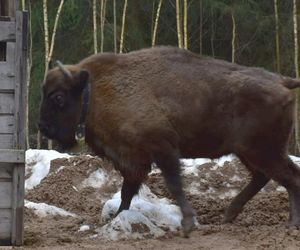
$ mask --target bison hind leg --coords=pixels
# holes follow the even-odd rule
[[[182,212],[183,218],[181,222],[183,230],[184,237],[188,237],[190,233],[195,227],[195,223],[194,216],[195,218],[195,213],[186,199],[183,189],[181,180],[180,171],[180,166],[179,157],[176,149],[174,149],[171,145],[166,143],[163,148],[163,149],[156,153],[154,158],[157,165],[161,170],[167,187],[170,192],[177,202]]]
[[[270,179],[263,174],[258,172],[256,172],[252,174],[252,179],[248,185],[237,195],[226,210],[223,222],[224,223],[232,222],[239,214],[242,210],[245,204],[250,200],[267,184]]]

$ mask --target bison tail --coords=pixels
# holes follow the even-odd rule
[[[289,89],[294,89],[300,87],[300,80],[296,79],[294,79],[287,77],[285,77],[281,80],[283,80],[282,83],[282,85]]]

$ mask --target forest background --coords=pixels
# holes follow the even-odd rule
[[[32,148],[39,147],[51,147],[51,143],[40,142],[37,127],[41,94],[41,86],[50,61],[59,60],[66,64],[76,63],[89,55],[99,52],[125,53],[131,51],[156,45],[169,45],[181,47],[199,54],[229,61],[248,66],[262,67],[270,71],[293,77],[299,77],[298,21],[298,0],[49,0],[21,0],[22,8],[28,11],[30,28],[29,36],[28,83],[29,90],[28,97],[28,126],[27,145]],[[297,142],[299,138],[299,127],[297,118],[291,148],[291,153],[295,154],[299,153]]]

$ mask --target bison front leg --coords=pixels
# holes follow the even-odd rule
[[[183,218],[181,222],[183,230],[184,236],[188,237],[190,232],[194,229],[195,225],[194,220],[195,213],[186,199],[182,186],[181,178],[180,173],[180,168],[179,159],[178,155],[174,152],[166,150],[162,150],[159,154],[156,155],[156,164],[162,171],[163,176],[166,184],[170,192],[176,200],[182,212]]]
[[[119,208],[116,214],[117,215],[124,210],[128,210],[130,206],[133,196],[137,194],[139,190],[142,183],[142,181],[138,180],[130,180],[130,178],[126,177],[124,177],[124,179],[121,191],[121,203]]]

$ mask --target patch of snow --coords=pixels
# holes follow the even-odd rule
[[[65,167],[66,166],[62,166],[58,168],[58,169],[54,172],[57,173],[64,169]]]
[[[220,197],[218,198],[222,199],[235,197],[238,193],[238,191],[234,189],[233,189],[231,190],[230,190],[227,192],[218,196]]]
[[[182,167],[183,171],[183,175],[193,175],[198,176],[198,170],[199,166],[200,166],[206,163],[212,162],[212,160],[207,158],[198,158],[196,159],[182,159],[180,160]]]
[[[232,154],[227,155],[223,156],[218,159],[214,159],[215,162],[220,166],[224,166],[225,162],[230,162],[236,157]]]
[[[136,225],[133,227],[144,228],[147,235],[158,237],[164,233],[163,229],[174,231],[179,229],[181,225],[182,214],[178,206],[171,204],[169,200],[165,198],[161,199],[154,195],[146,185],[143,185],[140,190],[139,194],[134,197],[131,203],[130,210],[123,211],[108,224],[98,231],[103,235],[107,235],[107,237],[113,240],[120,239],[136,238],[145,237],[144,233],[137,235],[132,228],[132,224]],[[109,200],[105,203],[102,212],[101,217],[103,221],[109,220],[117,211],[121,202],[120,192],[118,192]]]
[[[83,187],[88,187],[99,188],[106,182],[108,175],[103,169],[99,169],[90,174],[88,178],[83,181],[80,186],[80,187],[85,188]]]
[[[82,232],[90,230],[90,226],[88,225],[84,225],[80,226],[80,229],[78,231],[78,232]]]
[[[281,192],[286,192],[286,188],[282,186],[278,186],[276,189],[276,191]]]
[[[155,225],[145,216],[141,212],[133,210],[124,210],[115,218],[109,223],[97,230],[100,235],[111,240],[139,239],[152,237],[162,237],[165,233],[164,231]]]
[[[236,182],[240,182],[243,180],[239,177],[241,176],[235,175],[229,179],[231,180],[229,181]]]
[[[203,192],[199,191],[200,183],[196,182],[192,182],[189,186],[190,187],[186,190],[191,194],[194,195],[198,195],[202,193]]]
[[[32,209],[35,214],[41,217],[45,217],[50,215],[54,215],[67,216],[76,217],[76,214],[69,212],[55,206],[49,205],[45,203],[36,203],[25,200],[25,207]]]
[[[72,157],[68,154],[63,154],[58,152],[54,150],[38,150],[28,149],[25,154],[26,158],[26,167],[30,168],[31,175],[25,182],[25,190],[29,190],[33,188],[40,183],[42,179],[43,179],[48,175],[50,167],[51,160],[59,158],[67,158]]]

